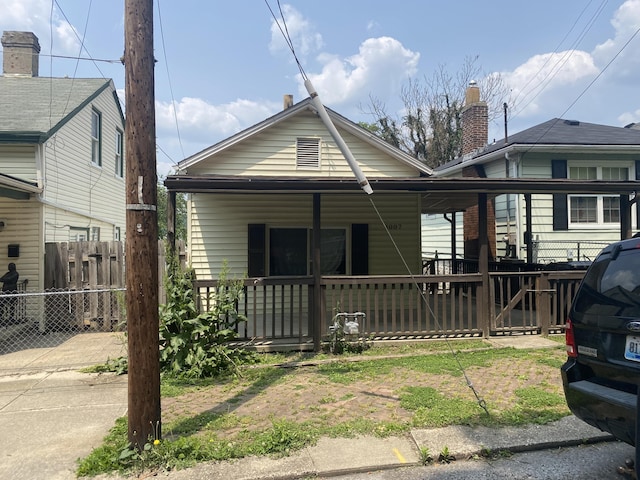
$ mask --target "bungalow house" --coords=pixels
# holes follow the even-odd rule
[[[177,173],[166,178],[170,213],[175,192],[187,193],[187,227],[188,259],[194,270],[199,297],[205,308],[225,263],[231,277],[244,277],[246,295],[240,309],[250,319],[239,331],[241,339],[270,345],[274,342],[291,342],[294,348],[319,347],[335,312],[366,313],[366,331],[380,338],[422,338],[435,335],[488,335],[490,331],[490,290],[488,273],[487,208],[495,194],[526,192],[631,192],[636,188],[623,181],[604,183],[541,181],[536,179],[434,178],[430,168],[328,108],[328,116],[359,165],[374,193],[364,193],[330,130],[310,97],[294,105],[287,95],[283,111],[178,163]],[[421,218],[426,214],[446,214],[452,217],[477,204],[479,273],[443,276],[423,275]],[[173,229],[169,220],[169,239]]]
[[[28,280],[28,290],[42,291],[45,286],[44,258],[46,242],[64,242],[86,240],[120,240],[125,231],[124,119],[112,80],[100,78],[50,78],[38,76],[40,45],[34,33],[7,31],[2,35],[3,57],[3,74],[0,78],[0,206],[0,265],[15,262],[21,280]]]
[[[466,105],[463,115],[464,155],[435,169],[434,175],[439,178],[474,177],[501,179],[562,179],[595,182],[631,181],[640,179],[640,130],[555,118],[487,145],[487,105],[480,101],[478,87],[472,84],[467,90]],[[539,194],[519,193],[496,196],[489,211],[490,252],[494,260],[527,260],[531,263],[545,263],[572,260],[588,261],[592,259],[605,244],[621,239],[621,228],[639,227],[638,205],[631,209],[630,223],[621,227],[621,216],[625,211],[624,203],[630,200],[629,196],[614,193],[564,192]],[[451,254],[449,224],[439,216],[431,215],[423,220],[423,249],[431,257],[435,251]],[[477,237],[477,221],[473,209],[468,209],[454,236],[464,243],[464,258],[477,258],[473,245]]]

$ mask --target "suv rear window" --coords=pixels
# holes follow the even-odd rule
[[[640,255],[638,249],[625,250],[615,249],[598,257],[585,277],[581,291],[574,305],[574,310],[579,313],[592,315],[640,317]]]

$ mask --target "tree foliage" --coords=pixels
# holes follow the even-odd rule
[[[375,118],[374,123],[360,124],[384,140],[420,160],[430,167],[434,168],[460,156],[462,147],[461,114],[464,104],[466,90],[471,81],[476,79],[480,89],[481,97],[488,105],[489,122],[497,118],[501,113],[509,92],[500,74],[484,75],[477,63],[478,57],[467,57],[459,70],[454,74],[450,73],[443,64],[429,77],[425,77],[422,81],[410,80],[402,87],[400,97],[404,108],[399,116],[388,112],[385,105],[374,97],[370,97],[369,113]]]
[[[212,290],[209,300],[210,310],[200,313],[197,304],[196,292],[193,283],[194,276],[192,270],[182,268],[176,258],[170,258],[165,285],[167,296],[166,304],[160,306],[160,366],[163,373],[172,376],[194,378],[208,378],[236,370],[239,365],[253,362],[254,358],[251,352],[239,349],[232,349],[225,343],[238,337],[236,331],[239,324],[247,320],[237,309],[243,295],[243,281],[228,279],[228,265],[223,265],[217,287]]]

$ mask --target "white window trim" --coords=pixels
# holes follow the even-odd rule
[[[121,129],[116,129],[115,160],[115,176],[120,179],[124,178],[124,134]]]
[[[102,115],[100,111],[92,107],[91,114],[90,134],[91,140],[91,164],[98,167],[102,167]],[[94,136],[93,128],[94,124],[94,118],[97,119],[97,137]],[[94,154],[94,150],[97,145],[97,159]]]
[[[568,195],[567,208],[568,229],[575,230],[595,230],[604,228],[607,229],[614,229],[619,227],[620,222],[604,222],[603,219],[604,214],[603,197],[612,197],[619,198],[619,195],[613,194],[601,194],[597,195],[589,194],[583,194],[581,195]],[[597,199],[597,222],[589,223],[571,221],[571,198],[586,198],[589,197]],[[627,169],[629,179],[635,178],[635,171],[633,162],[611,162],[607,161],[606,165],[602,165],[602,162],[590,161],[573,162],[569,161],[567,165],[567,170],[568,178],[571,179],[569,170],[573,167],[594,167],[597,169],[596,178],[602,180],[602,167],[613,168],[622,168]],[[635,225],[635,209],[632,209],[632,221]]]

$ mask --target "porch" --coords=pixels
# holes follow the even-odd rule
[[[328,337],[333,318],[337,312],[363,312],[367,316],[360,328],[361,336],[378,341],[400,341],[442,338],[488,337],[497,335],[561,333],[573,298],[584,271],[535,271],[531,272],[492,272],[485,282],[482,274],[398,276],[324,276],[320,279],[318,296],[312,276],[290,277],[250,278],[244,280],[244,297],[238,310],[249,319],[238,327],[238,341],[247,347],[263,351],[278,350],[317,350]],[[217,286],[217,280],[197,280],[195,284],[203,309],[207,308],[212,292]]]

